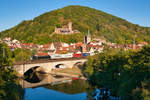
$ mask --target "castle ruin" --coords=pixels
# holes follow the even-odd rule
[[[79,33],[81,32],[77,30],[73,30],[72,27],[72,22],[69,22],[67,26],[62,26],[64,27],[60,28],[55,27],[55,32],[53,33],[62,34],[68,34]]]

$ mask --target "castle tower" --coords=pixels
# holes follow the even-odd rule
[[[71,33],[72,33],[72,22],[69,22],[68,25],[68,27]]]

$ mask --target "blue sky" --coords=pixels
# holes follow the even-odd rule
[[[150,0],[0,0],[0,31],[5,30],[14,26],[18,24],[24,20],[29,20],[46,12],[48,12],[55,9],[70,5],[79,5],[88,6],[92,8],[97,8],[95,9],[101,10],[107,13],[112,14],[119,17],[123,18],[135,24],[138,24],[142,26],[149,27],[150,27]]]

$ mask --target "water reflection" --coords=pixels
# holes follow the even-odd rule
[[[45,75],[45,78],[39,82],[35,83],[28,82],[27,80],[20,79],[20,83],[23,88],[25,88],[25,91],[24,100],[86,100],[87,96],[87,94],[86,92],[89,87],[89,85],[87,81],[83,80],[73,80],[70,78],[65,77],[61,76],[59,76]]]
[[[28,82],[30,82],[30,83],[37,83],[41,81],[46,77],[46,74],[43,73],[44,73],[38,70],[38,66],[37,67],[35,67],[28,70],[26,73],[24,73],[24,80],[28,81]],[[37,70],[38,70],[38,71]]]
[[[32,73],[28,74],[30,76],[25,76],[25,78],[23,79],[19,79],[19,82],[22,87],[23,88],[25,89],[24,100],[86,100],[87,98],[87,90],[88,90],[90,86],[87,81],[83,80],[73,80],[73,78],[69,77],[62,76],[58,75],[45,74],[32,71],[30,72]]]
[[[73,81],[72,80],[72,78],[68,77],[61,76],[57,75],[45,74],[44,75],[39,73],[38,76],[39,74],[38,78],[35,74],[36,77],[34,77],[34,74],[32,78],[31,77],[32,81],[28,78],[23,79],[19,79],[19,81],[20,85],[24,88],[31,88],[40,86],[49,84],[56,85],[54,84],[59,84],[69,82]],[[37,81],[38,80],[40,81]]]
[[[29,74],[32,76],[25,77],[25,80],[21,79],[20,80],[20,85],[24,88],[25,88],[24,100],[94,100],[95,97],[95,100],[107,100],[105,99],[98,99],[100,98],[100,94],[97,99],[96,95],[98,94],[93,94],[96,89],[97,89],[96,85],[91,86],[87,81],[83,80],[73,80],[72,78],[58,75],[53,75],[49,74],[37,73],[37,72],[33,74]],[[141,91],[144,91],[144,94],[141,94],[144,96],[144,100],[149,100],[149,94],[150,94],[148,90],[144,89]],[[119,99],[122,97],[113,97],[111,96],[107,99],[110,100],[130,100],[128,99]],[[147,81],[147,84],[142,84],[146,87],[149,88],[149,85],[148,85],[150,81]],[[141,100],[141,99],[137,97],[139,97],[138,93],[135,97],[138,99],[130,99],[133,100]],[[101,81],[107,80],[101,78]],[[110,90],[111,94],[112,95],[113,95],[112,90]],[[95,80],[91,80],[95,82],[97,81]],[[40,80],[38,81],[33,81],[35,80]],[[122,91],[125,93],[126,93],[126,91]],[[34,79],[37,78],[39,79]],[[110,82],[109,84],[111,84]],[[99,88],[101,88],[100,86]],[[108,81],[107,82],[108,84]],[[103,92],[102,93],[103,95]]]
[[[56,85],[51,85],[51,84],[44,86],[45,88],[50,89],[64,93],[69,94],[80,94],[78,93],[86,92],[86,90],[89,86],[88,82],[83,80],[74,80],[74,81],[67,83],[60,84]]]

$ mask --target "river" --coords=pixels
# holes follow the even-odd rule
[[[32,71],[30,73],[30,70],[28,74],[27,72],[24,77],[24,79],[19,79],[19,82],[24,91],[24,92],[23,96],[24,100],[94,100],[93,98],[102,98],[99,96],[101,95],[96,92],[93,91],[98,89],[90,85],[88,81],[81,79],[80,79],[76,77],[68,76],[64,75],[64,76],[56,74],[45,74],[40,72]],[[105,95],[109,92],[104,88],[99,88],[102,97],[102,94],[103,96],[103,98],[106,98],[110,100],[117,100],[119,99],[111,96],[109,97]],[[103,94],[104,92],[104,90],[106,94]],[[107,100],[106,99],[102,99],[105,100]],[[95,99],[97,100],[99,99]]]
[[[20,85],[24,88],[24,100],[87,100],[87,90],[88,90],[90,86],[87,81],[83,80],[74,80],[71,78],[61,76],[57,76],[47,75],[47,76],[43,78],[38,82],[29,82],[29,80],[25,80],[21,79],[20,81]]]
[[[85,91],[83,91],[80,93],[70,94],[61,92],[56,90],[50,89],[43,87],[37,87],[35,88],[26,88],[25,91],[24,100],[86,100],[86,97],[87,95]]]

